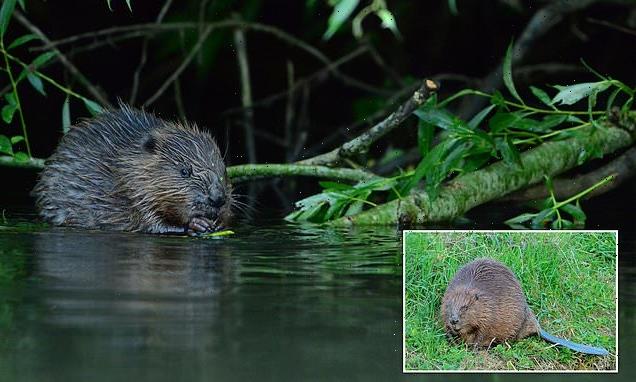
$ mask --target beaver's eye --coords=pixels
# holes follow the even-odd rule
[[[184,178],[190,177],[191,173],[191,170],[189,169],[190,168],[182,167],[180,171],[181,176]]]

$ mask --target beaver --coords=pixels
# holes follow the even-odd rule
[[[478,348],[486,348],[505,341],[514,341],[533,335],[538,335],[546,341],[569,348],[582,353],[603,356],[609,354],[607,350],[579,344],[553,336],[542,329],[527,302],[519,282],[510,269],[503,264],[493,259],[481,258],[465,265],[459,270],[449,284],[442,300],[441,313],[447,335],[450,339],[461,339],[466,343]]]
[[[119,109],[110,109],[71,128],[61,141],[55,152],[47,161],[32,192],[41,217],[52,224],[83,228],[152,233],[200,233],[217,230],[224,226],[231,216],[232,190],[220,150],[211,135],[193,124],[164,121],[150,113],[119,103]]]

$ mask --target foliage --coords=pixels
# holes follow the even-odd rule
[[[354,36],[359,39],[364,35],[362,26],[362,22],[369,14],[375,14],[381,21],[382,27],[390,30],[396,37],[400,37],[400,33],[397,27],[394,15],[388,9],[385,0],[371,0],[370,4],[360,10],[357,15],[352,18],[352,32]],[[330,39],[351,16],[359,4],[359,0],[328,0],[329,5],[334,8],[328,20],[328,27],[323,36],[324,41]]]
[[[40,38],[34,34],[28,34],[18,37],[6,46],[5,35],[12,14],[15,8],[16,0],[5,0],[0,9],[0,53],[3,57],[4,63],[3,71],[6,75],[11,85],[10,91],[3,95],[5,103],[1,109],[2,120],[9,126],[14,120],[15,113],[17,113],[21,130],[21,134],[9,136],[0,133],[0,155],[12,157],[15,162],[24,162],[29,160],[32,156],[23,108],[20,101],[19,86],[24,79],[39,93],[43,96],[47,95],[44,86],[44,82],[52,85],[59,90],[67,94],[67,98],[62,107],[62,113],[63,129],[66,130],[70,124],[69,96],[82,101],[89,112],[96,114],[101,112],[101,106],[93,101],[63,86],[40,71],[41,68],[52,60],[56,58],[57,53],[53,51],[45,52],[37,56],[28,63],[14,55],[14,51]],[[21,70],[16,78],[14,73],[16,66]],[[20,5],[24,10],[24,2],[20,0]],[[26,152],[20,150],[22,144]]]
[[[338,189],[326,188],[323,193],[306,198],[297,203],[298,210],[287,216],[288,220],[322,222],[351,214],[346,207],[355,205],[355,211],[360,211],[366,206],[376,206],[368,199],[388,190],[387,200],[407,196],[423,179],[424,189],[432,201],[436,198],[442,184],[454,175],[479,169],[495,160],[502,160],[510,166],[521,166],[520,152],[545,142],[563,139],[573,136],[605,119],[608,110],[618,104],[622,113],[628,112],[633,104],[635,89],[617,80],[601,76],[588,67],[601,81],[554,87],[558,92],[551,97],[545,89],[531,86],[530,91],[542,107],[531,106],[524,101],[517,91],[512,77],[512,43],[508,48],[504,58],[503,73],[504,85],[515,100],[508,100],[500,91],[489,94],[470,89],[465,89],[440,102],[433,96],[413,114],[419,119],[418,132],[418,146],[422,159],[414,169],[389,179],[391,186],[387,188],[381,180],[353,185],[338,184]],[[506,222],[517,228],[527,223],[536,228],[548,223],[554,228],[582,227],[585,221],[585,216],[578,202],[581,197],[610,180],[606,179],[589,189],[563,202],[557,202],[553,197],[548,199],[543,210],[537,214],[524,214]],[[451,102],[466,96],[488,97],[490,104],[466,122],[446,109]],[[601,152],[582,152],[578,159],[578,165],[601,156]],[[608,90],[612,90],[603,110],[597,110],[597,97]],[[560,106],[574,104],[587,100],[587,110],[565,110]],[[572,221],[561,217],[562,212],[571,215]]]

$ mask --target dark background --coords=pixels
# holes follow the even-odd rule
[[[307,139],[295,160],[331,149],[378,120],[363,120],[379,110],[391,111],[397,102],[391,97],[418,79],[442,74],[441,99],[465,87],[478,87],[478,81],[492,71],[501,60],[509,43],[519,36],[534,13],[548,2],[524,1],[459,1],[459,15],[451,15],[446,1],[389,1],[387,5],[395,16],[402,38],[397,38],[372,15],[363,20],[365,35],[360,41],[353,38],[349,21],[328,41],[322,39],[332,9],[323,1],[208,1],[201,17],[199,1],[174,1],[162,22],[229,19],[237,14],[244,20],[274,26],[317,48],[333,61],[365,44],[372,46],[387,64],[388,71],[378,65],[367,52],[338,68],[344,73],[379,88],[380,92],[369,92],[348,85],[328,74],[322,75],[308,87],[308,99],[296,91],[294,132],[306,131]],[[535,41],[523,62],[515,67],[517,87],[524,98],[530,84],[547,89],[547,85],[594,81],[595,77],[582,66],[581,59],[600,72],[631,85],[636,84],[636,36],[593,22],[598,19],[627,27],[636,23],[636,8],[631,2],[601,2],[566,15],[561,22]],[[188,119],[211,129],[223,148],[228,147],[228,165],[246,162],[242,122],[239,75],[231,29],[216,29],[180,78],[185,115]],[[105,1],[27,1],[26,17],[52,40],[100,29],[154,21],[164,1],[132,1],[132,13],[122,1],[112,0],[113,11],[109,10]],[[143,36],[81,51],[95,39],[83,40],[60,48],[88,79],[102,90],[114,104],[118,98],[128,101],[134,72],[139,63]],[[324,64],[302,50],[266,33],[247,31],[246,37],[254,102],[287,89],[287,62],[293,62],[297,81],[324,68]],[[64,95],[48,85],[46,99],[23,81],[20,89],[34,156],[44,158],[50,155],[61,135],[61,112]],[[172,31],[154,35],[149,41],[147,62],[142,71],[136,107],[146,100],[180,64],[198,37],[193,31],[182,33]],[[287,162],[286,149],[267,137],[284,135],[286,96],[254,108],[258,162]],[[632,180],[614,191],[585,203],[592,227],[613,228],[630,225],[635,184]],[[278,216],[290,210],[292,201],[319,189],[313,179],[285,180],[276,183],[277,192],[271,192],[271,181],[260,182],[257,209],[268,216]],[[0,168],[1,179],[10,179],[3,188],[3,204],[29,208],[32,202],[28,195],[36,176],[35,172]],[[378,143],[372,154],[379,158],[389,147],[410,148],[415,141],[415,128],[404,127]],[[149,109],[165,118],[179,118],[171,86]],[[59,82],[90,98],[88,92],[71,77],[58,62],[41,70]],[[508,217],[518,206],[495,205],[478,208],[476,220],[485,212],[488,221],[498,221],[498,213]],[[72,122],[89,115],[80,101],[71,100]],[[28,49],[39,44],[34,42],[16,51],[18,56],[27,62],[39,54]],[[27,31],[14,19],[9,26],[7,42]],[[547,71],[536,66],[544,63],[567,65],[567,70]],[[7,134],[17,134],[19,130],[16,117]],[[414,127],[414,118],[404,125]]]

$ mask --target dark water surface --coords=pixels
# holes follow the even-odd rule
[[[274,224],[257,226],[240,225],[233,237],[211,240],[174,237],[50,229],[33,233],[0,231],[0,381],[104,381],[149,380],[156,381],[229,380],[333,380],[360,381],[423,380],[539,380],[536,375],[460,376],[402,375],[401,232],[387,228],[341,230]],[[634,376],[634,275],[632,243],[621,242],[621,303],[620,326],[621,375],[578,375],[569,380],[629,379]],[[564,375],[551,375],[541,380],[564,380]]]
[[[394,230],[330,230],[284,225],[270,225],[262,228],[241,226],[231,238],[212,240],[131,234],[51,230],[35,233],[0,233],[4,272],[14,273],[16,281],[2,283],[0,314],[0,380],[125,380],[136,378],[159,380],[240,379],[286,380],[355,376],[397,376],[401,367],[401,253],[399,232]]]

